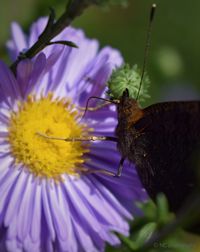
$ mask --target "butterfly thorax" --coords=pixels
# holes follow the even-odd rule
[[[119,140],[118,143],[118,148],[124,157],[128,157],[128,151],[135,137],[137,137],[137,133],[133,127],[131,126],[135,123],[140,119],[141,119],[144,113],[142,109],[139,107],[138,103],[135,99],[129,98],[128,94],[124,92],[117,107],[118,115],[118,124],[116,128],[116,134]]]

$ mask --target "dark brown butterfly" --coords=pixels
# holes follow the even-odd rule
[[[154,199],[159,192],[163,192],[167,197],[170,207],[173,211],[177,211],[183,204],[189,195],[193,192],[198,181],[196,171],[198,163],[196,159],[200,149],[200,101],[182,102],[167,102],[155,104],[143,109],[139,108],[137,101],[129,97],[128,90],[125,90],[121,98],[117,108],[118,112],[118,124],[116,130],[116,135],[118,139],[118,148],[122,155],[123,159],[127,159],[134,163],[141,181],[150,197]]]

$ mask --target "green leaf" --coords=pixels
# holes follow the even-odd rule
[[[145,225],[138,231],[136,232],[135,230],[135,234],[129,238],[122,236],[120,236],[122,241],[126,244],[127,247],[133,251],[137,251],[144,243],[145,242],[150,238],[152,234],[156,229],[156,223],[150,222]]]
[[[138,244],[134,241],[133,241],[129,238],[128,237],[120,236],[121,239],[128,248],[132,250],[130,251],[136,251],[138,248]]]
[[[156,220],[157,217],[156,210],[157,209],[155,203],[151,200],[148,201],[144,203],[138,202],[137,205],[142,211],[144,215],[143,217],[142,215],[142,218],[146,218],[149,222],[150,221]]]
[[[156,201],[157,209],[157,216],[158,220],[157,221],[160,226],[164,226],[163,225],[168,223],[168,222],[174,218],[174,215],[173,214],[169,212],[169,208],[167,200],[165,195],[163,194],[159,194],[157,197]]]
[[[156,229],[156,224],[155,222],[151,222],[147,224],[142,228],[140,230],[138,233],[136,240],[137,243],[140,248],[144,243],[145,242],[148,240]]]

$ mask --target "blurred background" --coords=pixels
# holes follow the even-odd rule
[[[187,0],[165,1],[155,0],[158,6],[155,20],[153,26],[152,39],[147,70],[151,80],[150,94],[152,98],[147,101],[145,105],[164,100],[198,99],[200,95],[200,80],[199,76],[200,56],[200,31],[199,27],[200,19],[200,1],[194,0],[189,5]],[[108,10],[104,10],[94,7],[90,8],[79,18],[72,25],[83,28],[89,38],[97,38],[100,42],[101,46],[110,45],[119,49],[127,62],[142,66],[144,51],[147,26],[150,7],[153,2],[153,0],[129,0],[129,5],[126,9],[116,5]],[[27,31],[30,24],[39,16],[48,15],[48,7],[54,7],[58,16],[62,11],[65,6],[66,0],[62,0],[58,1],[54,0],[1,0],[0,17],[0,57],[9,62],[5,48],[5,43],[9,37],[9,29],[11,21],[15,20],[20,23],[24,30]]]
[[[147,69],[148,74],[151,80],[150,92],[151,98],[146,101],[146,106],[156,102],[167,100],[173,100],[200,99],[200,30],[199,26],[200,22],[200,0],[194,0],[188,4],[189,0],[178,0],[174,1],[160,0],[155,0],[158,6],[152,30],[152,37]],[[106,45],[110,45],[120,50],[126,62],[133,64],[137,64],[142,67],[147,29],[150,7],[154,0],[130,0],[127,8],[123,8],[119,6],[115,6],[108,10],[92,7],[74,22],[73,25],[84,29],[87,36],[93,38],[97,38],[100,42],[101,47]],[[0,17],[0,58],[10,64],[5,45],[10,36],[10,22],[17,21],[27,33],[31,23],[40,16],[45,16],[49,14],[48,7],[52,7],[56,10],[57,16],[62,13],[66,4],[66,0],[1,0]],[[198,247],[195,252],[200,251]]]

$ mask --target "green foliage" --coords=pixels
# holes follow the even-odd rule
[[[128,0],[95,0],[98,5],[105,6],[105,7],[109,5],[118,5],[118,4],[123,6],[127,6],[128,2]]]
[[[191,248],[190,244],[184,241],[184,232],[178,227],[171,233],[167,234],[165,238],[161,240],[157,240],[148,246],[150,247],[145,247],[146,244],[159,233],[162,229],[175,220],[175,215],[169,211],[168,204],[166,197],[162,194],[157,196],[156,204],[150,200],[144,203],[138,203],[138,207],[143,211],[143,215],[135,218],[131,226],[130,235],[129,237],[125,237],[121,235],[119,235],[122,242],[122,246],[119,250],[115,248],[114,250],[110,248],[106,251],[112,252],[111,251],[121,251],[128,252],[132,251],[145,252],[189,252]]]
[[[137,251],[140,247],[141,248],[144,243],[151,237],[153,233],[156,229],[156,223],[154,222],[150,222],[148,223],[147,223],[143,226],[133,235],[131,239],[126,237],[121,237],[121,238],[126,245],[133,251]]]
[[[132,67],[128,64],[126,64],[121,67],[113,71],[112,75],[109,81],[108,82],[109,91],[108,92],[111,98],[116,99],[120,99],[125,89],[129,89],[129,96],[134,99],[137,97],[141,80],[141,72],[137,65],[132,66]],[[148,92],[148,88],[150,84],[150,80],[145,72],[141,88],[139,94],[139,103],[143,102],[146,98],[149,98]]]
[[[72,4],[76,1],[79,2],[79,1],[83,1],[87,4],[89,5],[93,4],[104,7],[108,7],[112,5],[116,5],[127,6],[128,2],[128,0],[69,0],[68,3],[69,5],[69,3]]]

